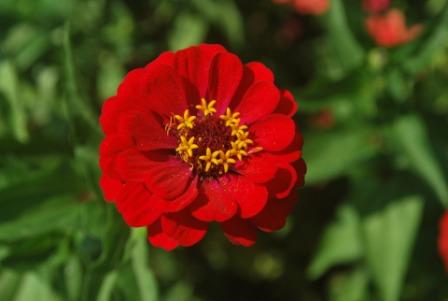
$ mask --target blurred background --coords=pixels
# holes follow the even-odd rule
[[[448,203],[448,5],[445,0],[395,0],[379,8],[360,0],[328,0],[319,7],[305,6],[308,1],[266,0],[0,0],[0,301],[100,300],[184,301],[195,300],[319,300],[342,301],[448,300],[448,279],[438,252],[438,222]],[[127,71],[146,64],[163,51],[179,49],[203,42],[221,43],[244,61],[262,61],[274,71],[278,86],[291,89],[300,105],[296,120],[305,137],[304,157],[308,166],[306,185],[300,192],[300,202],[283,230],[274,234],[260,234],[256,245],[248,249],[231,245],[217,228],[212,227],[205,239],[196,246],[167,253],[146,244],[145,229],[129,229],[111,205],[104,202],[99,187],[98,146],[102,138],[98,118],[103,101],[114,93]],[[400,12],[402,19],[388,15],[390,7]],[[373,24],[366,26],[370,18],[383,18]]]

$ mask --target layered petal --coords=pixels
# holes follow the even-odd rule
[[[266,183],[274,177],[277,170],[277,165],[274,157],[266,154],[267,153],[262,153],[259,155],[253,156],[244,161],[237,169],[238,173],[246,177],[251,181],[255,183]]]
[[[162,229],[161,223],[159,219],[158,221],[147,227],[148,237],[148,241],[154,246],[162,249],[166,251],[171,251],[178,247],[179,245],[178,241],[166,234]]]
[[[220,183],[226,193],[231,199],[235,200],[238,205],[239,209],[239,214],[243,219],[251,217],[255,215],[261,211],[266,204],[268,197],[268,192],[265,186],[261,185],[257,185],[244,176],[240,176],[230,175],[230,176],[221,178]]]
[[[252,224],[247,221],[243,220],[239,218],[234,218],[221,224],[221,228],[223,229],[225,235],[230,242],[236,245],[240,245],[246,247],[252,246],[255,243],[257,234],[256,229]]]
[[[285,199],[281,200],[269,200],[263,211],[262,210],[259,214],[249,220],[257,227],[257,228],[265,232],[272,232],[280,230],[285,224],[287,218],[293,209],[295,204],[298,202],[298,196],[292,194],[291,196]]]
[[[281,93],[280,100],[278,103],[278,105],[274,111],[274,113],[283,114],[289,116],[287,117],[292,117],[296,113],[298,108],[297,104],[294,99],[294,97],[290,91],[288,90],[282,90]]]
[[[163,210],[159,201],[140,183],[125,183],[116,201],[116,206],[125,221],[129,226],[138,227],[150,225],[156,221],[160,216]]]
[[[165,65],[158,65],[151,68],[151,72],[145,72],[142,82],[142,99],[148,107],[150,109],[154,112],[167,119],[173,115],[182,113],[187,107],[186,90],[185,85],[183,80],[172,67]]]
[[[104,198],[108,201],[115,201],[119,195],[121,191],[122,187],[122,182],[114,178],[113,178],[106,174],[103,174],[100,179],[100,186],[103,192],[104,196]]]
[[[202,221],[210,222],[214,221],[218,222],[222,222],[229,219],[237,213],[237,202],[228,194],[226,189],[222,185],[220,181],[213,179],[206,179],[201,185],[199,198],[192,212],[193,216]]]
[[[278,90],[271,82],[262,81],[253,85],[247,90],[240,103],[235,110],[240,113],[241,122],[245,124],[250,124],[270,114],[277,107],[279,100],[280,95]]]
[[[297,173],[294,167],[290,165],[283,165],[278,168],[274,177],[271,181],[267,183],[267,185],[270,195],[278,199],[282,199],[287,197],[295,186],[297,182]]]
[[[206,94],[209,82],[210,70],[214,57],[218,54],[227,51],[220,45],[204,45],[199,47],[190,47],[184,50],[179,51],[176,53],[174,66],[179,74],[184,77],[197,89],[199,97],[203,98],[207,96]]]
[[[152,114],[135,111],[131,111],[122,115],[118,123],[118,133],[124,136],[132,137],[131,138],[138,149],[143,150],[169,149],[173,149],[177,146],[177,141],[175,137],[168,135],[160,123]]]
[[[231,100],[234,95],[243,75],[243,65],[237,56],[229,53],[220,53],[214,57],[210,70],[207,98],[210,100],[217,100],[216,106],[217,114],[222,114],[229,105]]]
[[[287,147],[292,141],[295,135],[295,125],[292,119],[280,114],[273,114],[263,120],[256,123],[251,126],[250,131],[253,133],[255,142],[262,147],[267,151],[279,151]]]
[[[185,211],[177,213],[164,215],[161,219],[161,223],[162,231],[168,236],[177,242],[178,245],[185,247],[187,247],[195,244],[202,239],[205,235],[207,231],[207,223],[202,222],[192,217],[190,211]]]

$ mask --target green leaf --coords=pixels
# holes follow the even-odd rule
[[[5,61],[0,64],[0,92],[8,102],[10,107],[10,122],[13,134],[17,140],[23,143],[27,142],[29,138],[27,127],[27,117],[24,104],[19,92],[20,86],[17,72],[15,66],[11,62]],[[1,94],[0,97],[1,100]]]
[[[53,231],[61,232],[62,231],[75,231],[80,224],[81,216],[81,204],[73,201],[72,197],[56,197],[48,199],[48,200],[32,210],[25,211],[20,217],[8,222],[0,224],[0,240],[7,241],[14,241],[29,238]]]
[[[331,301],[365,301],[368,290],[369,279],[367,270],[362,268],[358,268],[346,273],[341,273],[331,278],[330,289],[329,293]]]
[[[49,284],[41,277],[35,273],[27,273],[23,275],[20,286],[14,299],[14,301],[27,301],[31,300],[36,301],[58,301],[62,299],[57,296],[52,290]]]
[[[136,278],[138,286],[140,296],[140,300],[149,301],[158,301],[158,293],[157,284],[154,276],[149,266],[148,255],[148,245],[146,237],[146,229],[133,229],[132,235],[132,239],[135,243],[134,248],[132,252],[132,265]]]
[[[207,32],[208,27],[207,23],[203,20],[201,16],[193,14],[188,12],[184,12],[176,17],[173,28],[169,36],[169,41],[168,41],[170,49],[177,50],[188,47],[192,45],[198,44],[203,41]]]
[[[65,265],[64,274],[65,285],[67,293],[69,300],[79,300],[82,284],[82,270],[80,261],[77,256],[71,256],[67,261]]]
[[[373,280],[380,292],[381,300],[388,301],[395,301],[399,300],[402,285],[416,236],[422,213],[423,207],[423,200],[420,196],[412,195],[389,201],[391,202],[382,210],[378,210],[367,216],[363,222],[363,229],[365,244],[367,264],[371,272]]]
[[[342,66],[345,70],[350,70],[360,65],[363,61],[364,53],[362,48],[351,31],[346,19],[344,4],[341,0],[332,0],[330,9],[326,18],[326,23],[329,36],[333,48]]]
[[[448,2],[445,2],[444,8],[438,17],[433,21],[432,26],[429,26],[423,30],[427,33],[424,38],[419,44],[419,47],[416,52],[411,59],[406,60],[404,66],[408,71],[413,73],[418,72],[426,67],[430,64],[436,55],[438,51],[443,51],[447,45],[448,39]]]
[[[357,260],[363,256],[363,249],[362,242],[359,230],[360,226],[359,218],[356,212],[352,207],[343,206],[339,208],[337,215],[337,219],[327,227],[321,241],[317,252],[308,270],[308,274],[310,278],[315,279],[321,276],[330,268],[336,265],[349,263]]]
[[[244,31],[243,18],[236,5],[233,0],[223,0],[219,1],[205,0],[192,0],[193,4],[200,14],[206,17],[208,22],[217,26],[222,30],[229,42],[234,46],[240,46],[244,41]]]
[[[20,275],[17,273],[11,270],[2,269],[2,271],[0,274],[0,300],[13,300],[13,296],[14,296],[20,283]]]
[[[73,50],[70,37],[70,26],[67,22],[63,31],[63,52],[66,90],[67,94],[67,104],[66,113],[70,123],[74,132],[73,117],[79,114],[79,117],[90,126],[92,130],[96,131],[100,130],[97,124],[97,119],[91,108],[85,100],[80,95],[76,79],[75,67],[75,63],[73,55]],[[73,133],[75,139],[77,139],[76,133]]]
[[[97,301],[108,301],[112,300],[112,295],[116,282],[118,274],[115,270],[112,272],[108,273],[104,279],[98,293]]]
[[[397,144],[401,152],[405,155],[409,162],[409,163],[433,189],[442,203],[448,208],[448,183],[439,164],[436,159],[434,153],[431,149],[427,131],[423,121],[418,115],[409,115],[401,118],[394,124],[394,134],[392,138]]]
[[[376,151],[376,146],[372,141],[372,132],[368,129],[359,128],[350,130],[335,130],[331,132],[318,133],[305,137],[304,152],[304,157],[307,163],[308,169],[306,181],[309,185],[317,182],[326,181],[338,176],[348,173],[354,165],[374,155]]]

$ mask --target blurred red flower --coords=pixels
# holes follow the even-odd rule
[[[363,0],[363,6],[365,10],[371,13],[378,13],[388,8],[390,4],[390,0]]]
[[[446,212],[443,216],[440,221],[440,228],[438,244],[439,244],[439,251],[444,263],[446,271],[448,272],[448,212]]]
[[[287,4],[287,3],[293,6],[298,12],[303,14],[320,15],[324,14],[329,8],[330,6],[330,0],[272,0],[276,3],[283,4]]]
[[[392,47],[412,41],[421,33],[422,26],[418,24],[407,28],[404,14],[399,9],[392,9],[387,14],[379,16],[371,16],[367,18],[366,23],[367,30],[378,45],[386,47]]]
[[[229,240],[235,244],[250,246],[255,242],[257,229],[267,232],[279,230],[298,199],[294,189],[303,184],[306,167],[301,157],[302,137],[291,117],[295,114],[297,107],[291,92],[276,88],[272,72],[261,63],[254,62],[243,65],[237,56],[227,51],[221,45],[202,45],[175,52],[165,52],[145,67],[136,69],[129,73],[119,87],[117,93],[105,102],[100,119],[105,136],[100,148],[100,165],[103,173],[100,183],[106,199],[113,202],[127,224],[133,227],[147,226],[148,239],[154,246],[169,250],[182,246],[191,246],[204,238],[209,222],[218,222]]]

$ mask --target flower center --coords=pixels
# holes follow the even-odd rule
[[[199,174],[201,178],[208,177],[218,177],[232,170],[233,166],[246,157],[263,149],[254,145],[254,141],[249,136],[248,126],[240,124],[239,112],[232,112],[228,107],[224,115],[216,116],[215,100],[208,102],[205,99],[201,99],[201,104],[196,106],[196,115],[190,115],[190,109],[184,111],[183,116],[175,114],[166,127],[167,133],[176,136],[179,142],[176,152],[180,159],[186,162],[192,166],[193,170]]]

